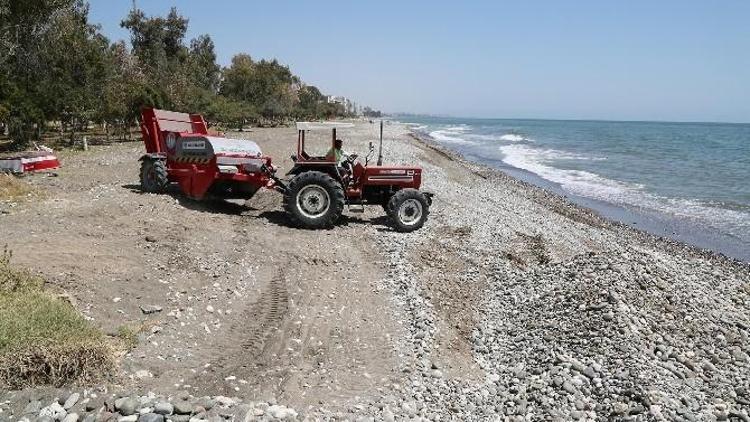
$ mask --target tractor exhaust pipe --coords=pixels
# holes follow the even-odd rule
[[[381,118],[380,123],[380,130],[379,147],[379,151],[378,155],[377,164],[378,166],[382,166],[383,157],[382,155],[383,135],[383,121]]]

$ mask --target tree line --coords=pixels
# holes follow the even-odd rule
[[[133,9],[120,24],[130,32],[130,46],[122,41],[112,42],[103,35],[100,27],[89,21],[89,5],[83,0],[0,0],[0,129],[8,134],[13,148],[23,148],[50,132],[59,132],[59,136],[71,142],[92,124],[100,125],[107,136],[126,133],[136,123],[143,105],[179,111],[201,112],[211,124],[227,128],[240,128],[245,125],[275,125],[291,120],[333,118],[348,114],[341,104],[329,103],[319,89],[304,82],[276,60],[256,60],[246,53],[234,56],[229,66],[222,68],[217,62],[214,43],[209,35],[202,35],[186,42],[189,21],[174,8],[165,16],[146,16],[142,10]]]

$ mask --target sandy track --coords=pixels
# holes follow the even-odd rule
[[[122,374],[115,382],[121,389],[212,394],[282,400],[300,407],[324,402],[334,408],[352,397],[365,396],[398,377],[396,352],[392,340],[401,329],[388,310],[389,302],[372,287],[383,270],[377,265],[378,255],[371,247],[368,231],[384,228],[381,213],[347,216],[335,230],[314,232],[290,228],[281,207],[281,196],[271,191],[261,192],[246,206],[233,203],[191,201],[178,195],[144,195],[137,189],[139,142],[95,147],[90,152],[65,152],[58,177],[35,176],[26,179],[46,191],[47,200],[13,206],[0,220],[0,236],[14,252],[15,263],[42,273],[56,289],[71,294],[80,310],[108,333],[115,334],[121,326],[143,327],[138,346],[122,358]],[[265,152],[275,157],[287,157],[294,146],[295,130],[271,130],[239,134],[259,141]],[[145,316],[140,307],[160,306],[163,311]]]

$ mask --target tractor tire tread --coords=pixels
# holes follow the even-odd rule
[[[339,182],[329,175],[325,173],[317,171],[308,171],[299,174],[292,179],[283,198],[283,206],[295,226],[308,229],[312,229],[331,228],[338,220],[341,216],[343,212],[345,204],[345,197],[343,188]],[[322,217],[315,219],[308,218],[300,213],[296,203],[296,195],[303,187],[312,184],[316,184],[321,186],[329,192],[331,203],[328,213]]]
[[[143,159],[140,170],[140,180],[142,189],[147,192],[152,193],[163,193],[166,189],[169,183],[167,170],[165,161],[158,159]],[[152,186],[147,180],[147,174],[152,167],[155,174],[154,181],[155,182]]]
[[[426,197],[419,190],[411,188],[406,188],[398,191],[390,198],[386,206],[386,212],[391,221],[393,227],[396,231],[405,233],[414,231],[420,229],[426,221],[429,214],[429,203]],[[398,207],[408,199],[417,199],[422,205],[422,215],[420,220],[414,225],[406,225],[400,222],[398,218]]]

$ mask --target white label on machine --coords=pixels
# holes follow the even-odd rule
[[[203,150],[206,148],[206,144],[204,140],[201,140],[197,141],[183,141],[182,146],[183,150]]]

